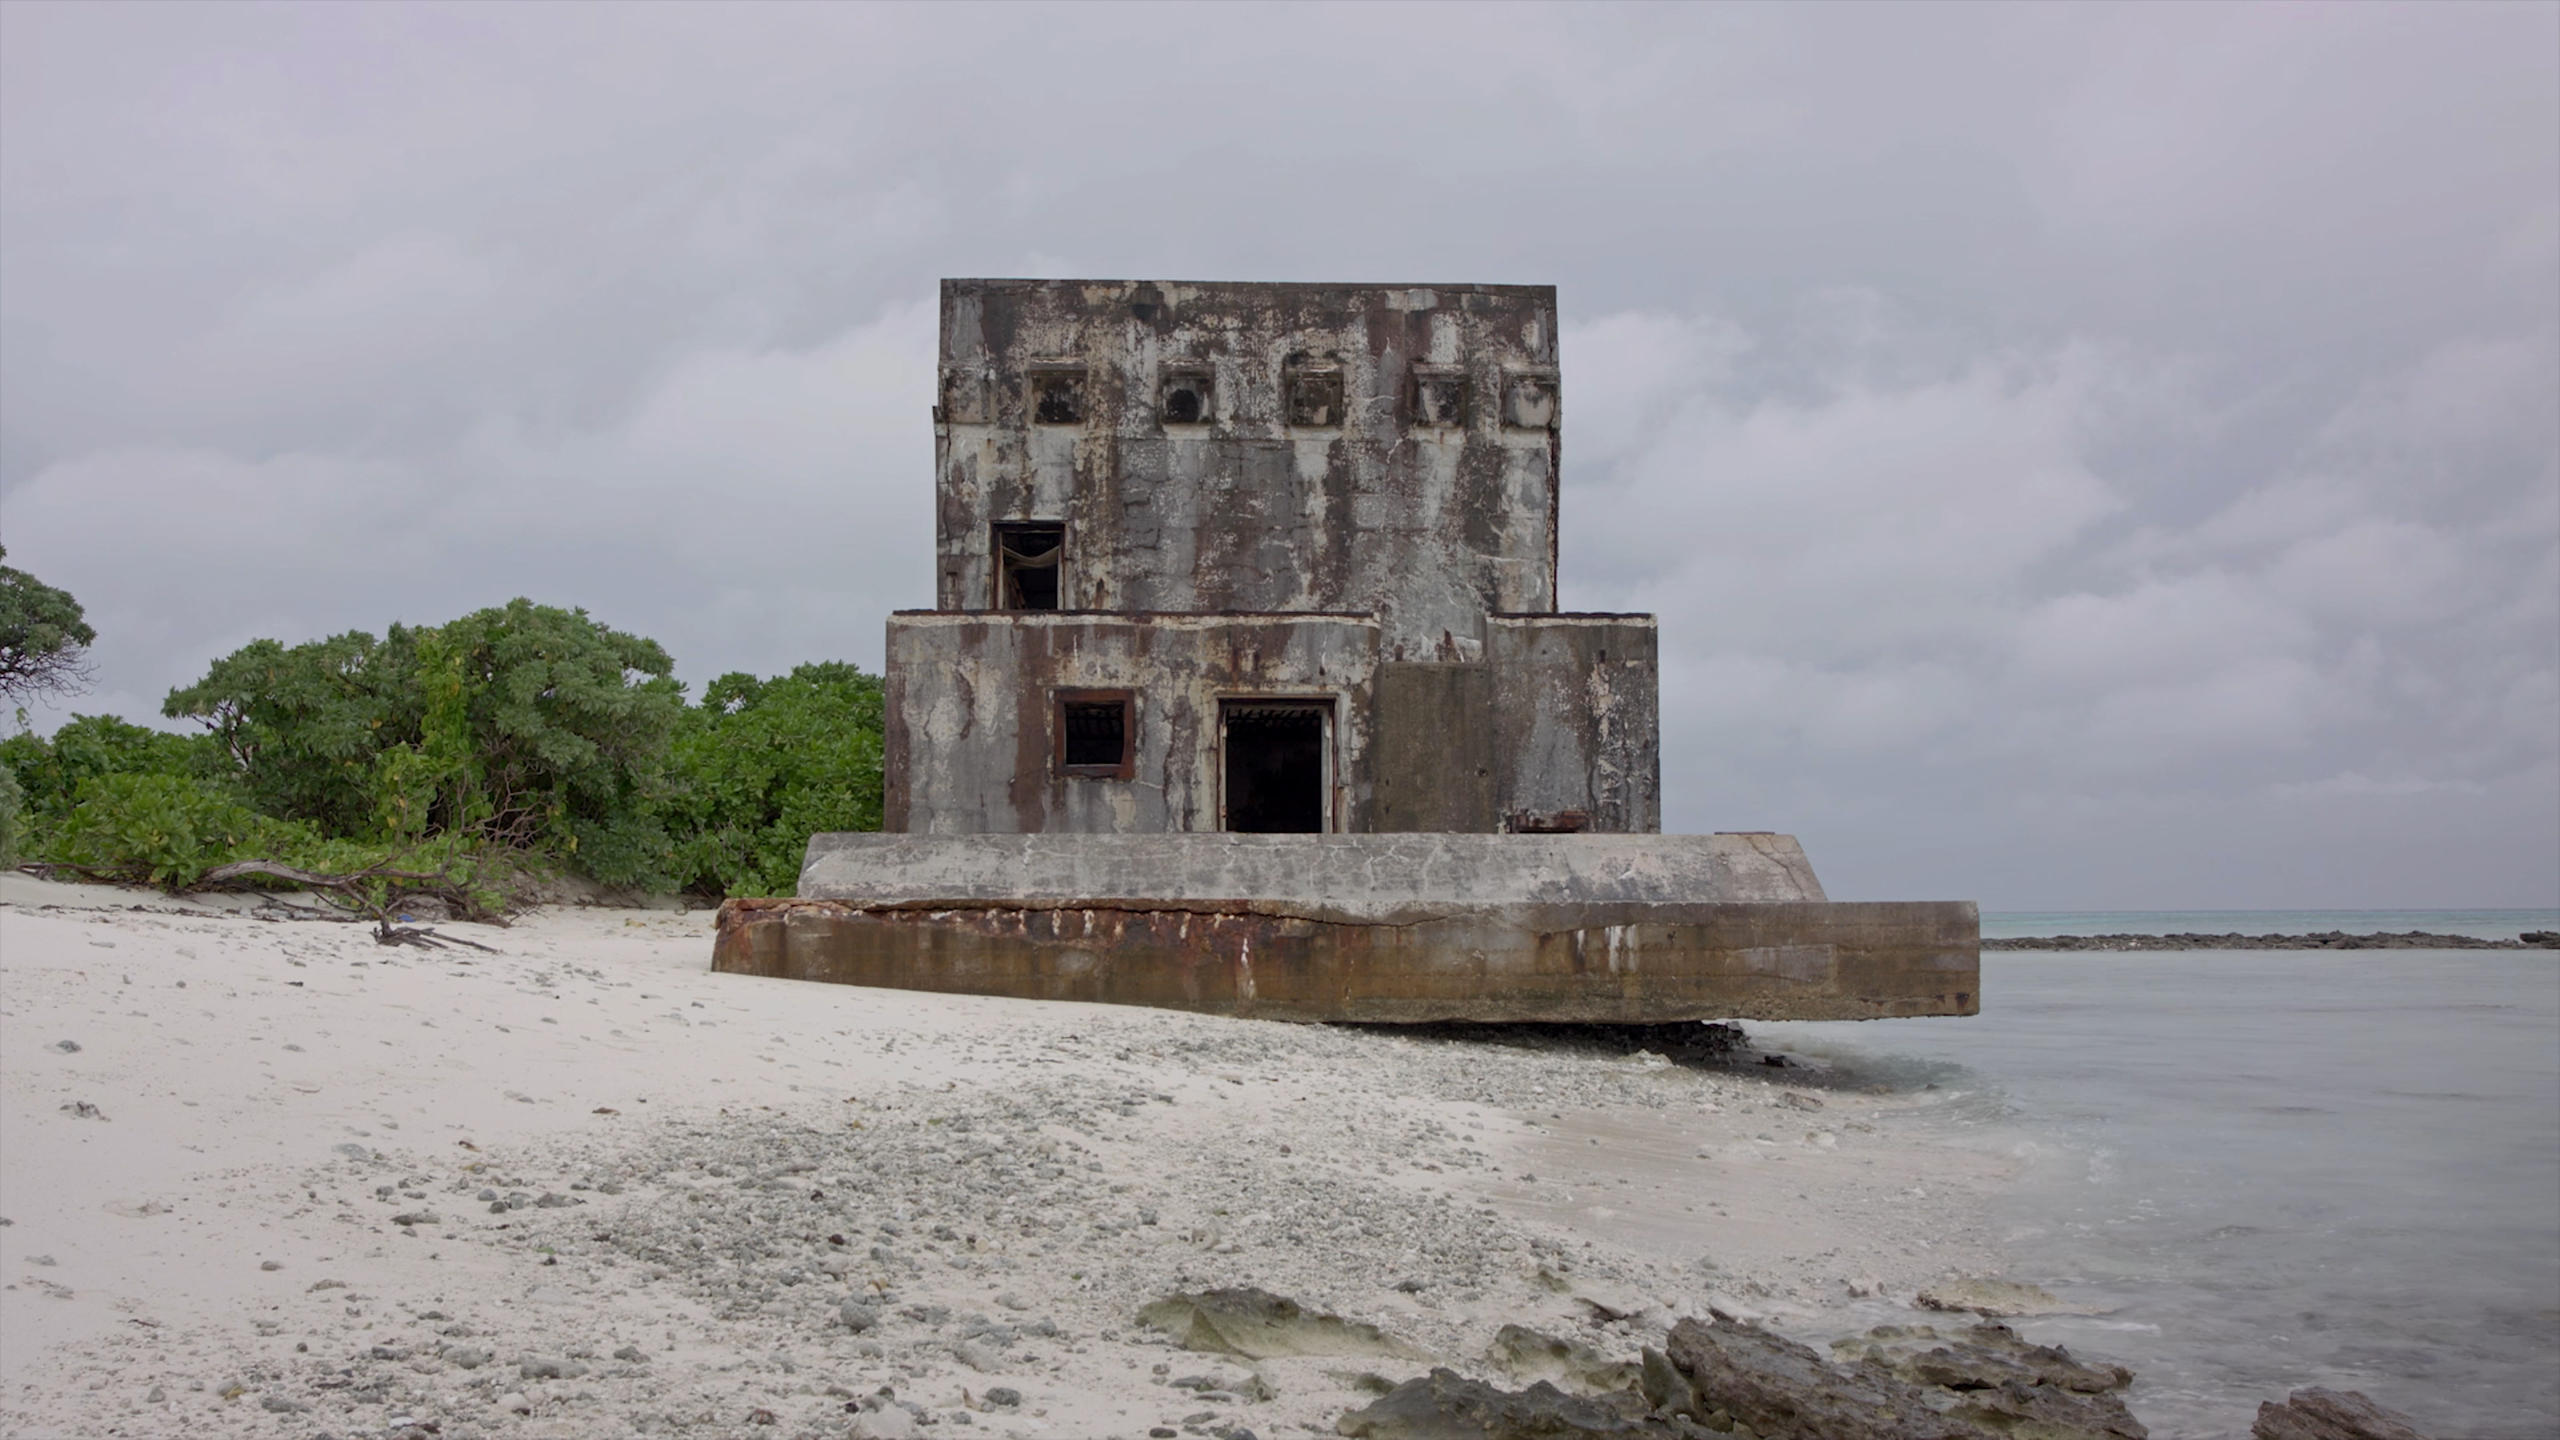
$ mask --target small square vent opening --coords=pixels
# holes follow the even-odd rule
[[[1165,377],[1162,390],[1161,419],[1167,425],[1197,425],[1210,423],[1214,417],[1214,386],[1212,376],[1207,372],[1172,372]]]
[[[1075,425],[1083,423],[1086,415],[1085,375],[1080,371],[1051,371],[1034,373],[1031,381],[1034,415],[1037,423],[1047,425]]]
[[[1423,375],[1416,376],[1414,387],[1415,424],[1426,427],[1456,427],[1464,425],[1468,386],[1464,375]]]
[[[1288,375],[1286,390],[1287,423],[1292,427],[1321,428],[1339,427],[1344,421],[1344,385],[1340,369],[1326,366],[1294,368]]]

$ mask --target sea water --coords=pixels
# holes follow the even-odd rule
[[[2560,910],[2519,910],[2195,911],[2177,912],[2139,911],[1988,912],[1980,918],[1983,939],[2070,935],[2195,933],[2256,935],[2343,932],[2352,934],[2421,932],[2489,939],[2513,939],[2524,931],[2560,929]]]
[[[2246,1435],[2257,1404],[2308,1384],[2362,1390],[2438,1437],[2548,1437],[2560,1433],[2560,951],[1989,952],[1983,956],[1983,1014],[1965,1019],[1750,1026],[1757,1042],[1830,1060],[1846,1083],[1881,1082],[1932,1096],[1931,1121],[1955,1139],[2024,1156],[2026,1177],[1997,1203],[2012,1279],[2035,1281],[2091,1314],[2018,1320],[2028,1337],[2135,1368],[2134,1411],[2158,1437]],[[2085,916],[2087,933],[2406,929],[2493,934],[2560,927],[2560,913],[2536,910],[2490,920],[2475,912],[2396,912],[2389,921],[2335,912],[2289,916]],[[1988,935],[2012,917],[1985,917]]]

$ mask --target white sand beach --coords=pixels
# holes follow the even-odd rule
[[[1584,1047],[1496,1045],[1149,1011],[814,985],[711,974],[708,912],[555,908],[506,928],[441,925],[498,953],[378,946],[368,928],[7,875],[0,888],[0,1429],[10,1436],[751,1436],[1327,1434],[1374,1374],[1402,1380],[1435,1363],[1502,1380],[1487,1347],[1515,1322],[1629,1360],[1679,1316],[1714,1306],[1819,1339],[1860,1329],[1934,1281],[1998,1268],[1981,1216],[2015,1161],[1930,1138],[1925,1097],[1842,1092],[1805,1069],[1700,1069]],[[1380,1328],[1407,1353],[1246,1358],[1184,1351],[1137,1314],[1167,1292],[1249,1285]]]

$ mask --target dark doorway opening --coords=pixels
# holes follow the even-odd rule
[[[997,564],[995,608],[1003,610],[1029,610],[1052,611],[1059,609],[1060,577],[1063,549],[1063,524],[1047,522],[999,523],[993,527]]]
[[[1232,701],[1222,704],[1226,830],[1249,833],[1322,833],[1327,812],[1326,735],[1331,706],[1327,701]]]

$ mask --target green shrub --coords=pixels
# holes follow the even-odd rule
[[[377,912],[391,909],[412,892],[429,892],[460,903],[466,911],[491,915],[503,909],[513,876],[502,861],[470,837],[446,836],[398,845],[326,837],[306,823],[280,820],[253,812],[223,786],[181,776],[110,774],[84,781],[76,804],[47,837],[47,859],[102,879],[151,884],[174,891],[194,887],[218,866],[255,859],[334,878],[382,870],[337,893],[342,902]],[[291,886],[291,880],[247,876],[238,884]]]
[[[668,655],[654,642],[600,625],[584,614],[520,599],[434,627],[393,627],[381,641],[359,631],[291,647],[262,639],[217,662],[199,683],[170,692],[164,713],[198,719],[235,768],[249,801],[265,814],[308,823],[327,836],[389,843],[451,835],[552,855],[611,884],[666,884],[672,846],[652,818],[669,744],[685,709]]]
[[[263,813],[310,822],[329,834],[365,834],[372,823],[374,758],[383,749],[415,739],[419,704],[411,663],[415,648],[411,633],[395,625],[387,642],[358,631],[287,647],[271,639],[260,639],[219,660],[197,684],[172,691],[164,705],[165,716],[198,720],[228,759],[250,802]]]
[[[81,715],[63,724],[49,740],[22,729],[0,741],[0,767],[13,772],[32,823],[38,826],[69,812],[84,781],[107,775],[165,775],[222,783],[230,770],[225,756],[207,736],[175,734],[135,725],[112,716]]]
[[[669,826],[679,838],[677,867],[684,887],[718,895],[788,895],[794,892],[808,838],[821,830],[877,830],[882,822],[882,681],[847,663],[806,664],[769,682],[734,673],[713,682],[674,740]]]
[[[879,828],[882,803],[883,682],[847,663],[806,664],[772,680],[723,675],[689,708],[661,647],[570,611],[519,600],[433,627],[393,626],[380,640],[359,631],[291,646],[261,639],[216,662],[198,683],[171,691],[164,713],[202,722],[202,735],[173,735],[103,716],[76,717],[49,740],[23,732],[0,740],[0,771],[23,795],[0,838],[25,854],[108,877],[186,888],[217,866],[253,858],[335,876],[388,868],[440,877],[434,882],[365,881],[375,902],[450,883],[484,910],[535,861],[627,888],[719,894],[791,894],[812,832]]]
[[[25,818],[22,792],[13,770],[7,764],[0,764],[0,868],[11,868],[19,864],[23,838],[22,833]]]
[[[113,773],[83,779],[73,808],[50,830],[47,858],[107,878],[152,883],[171,890],[193,885],[215,866],[246,858],[283,859],[320,839],[310,828],[261,816],[218,786],[180,775]]]
[[[502,609],[482,610],[440,628],[438,641],[449,648],[462,685],[460,716],[467,729],[444,742],[457,762],[477,768],[471,783],[489,810],[481,825],[493,836],[575,855],[582,828],[622,821],[653,794],[684,707],[669,657],[654,641],[607,629],[584,614],[517,601]]]

